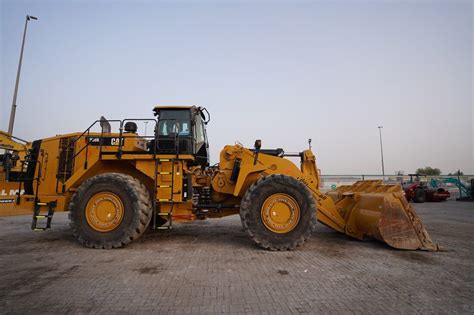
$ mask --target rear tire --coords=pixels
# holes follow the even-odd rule
[[[422,189],[417,189],[415,192],[413,200],[416,203],[424,203],[426,200],[426,192]]]
[[[69,212],[70,224],[75,238],[86,247],[108,249],[121,247],[139,238],[149,225],[152,215],[152,204],[148,190],[141,182],[131,176],[118,173],[108,173],[95,176],[87,180],[81,185],[73,196],[69,205]],[[113,212],[107,209],[113,207]]]
[[[240,213],[242,225],[244,229],[255,243],[261,247],[271,250],[291,250],[303,244],[311,235],[316,225],[316,208],[314,198],[306,186],[301,182],[292,177],[284,175],[272,175],[261,178],[250,187],[245,194],[241,204]],[[289,219],[281,224],[270,219],[270,223],[265,209],[269,209],[272,214],[276,214],[272,208],[280,202],[280,208],[287,209],[283,211]],[[271,200],[270,205],[268,205],[268,200]]]

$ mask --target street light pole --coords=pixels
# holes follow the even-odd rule
[[[28,23],[28,21],[33,20],[37,20],[37,17],[36,17],[28,15],[26,17],[24,30],[22,43],[19,62],[18,66],[15,86],[10,116],[8,131],[9,134],[12,135],[15,117],[16,109],[17,105],[16,104],[17,97],[19,84],[21,70],[23,55],[25,42]]]
[[[384,167],[383,150],[382,138],[382,134],[381,129],[382,131],[383,126],[378,126],[379,131],[380,143],[381,155],[382,171],[383,179],[385,178]]]

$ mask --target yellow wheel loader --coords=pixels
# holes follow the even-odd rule
[[[437,250],[415,212],[407,202],[399,185],[385,185],[380,181],[362,181],[326,194],[319,191],[320,179],[314,155],[310,150],[290,154],[281,149],[262,149],[259,139],[251,150],[239,144],[225,146],[221,151],[219,164],[209,166],[209,150],[206,128],[210,115],[204,107],[159,106],[154,109],[155,119],[98,120],[83,132],[69,134],[33,141],[29,147],[28,154],[19,162],[20,168],[13,171],[10,164],[3,165],[2,174],[6,175],[0,183],[0,191],[9,190],[12,185],[16,185],[16,195],[4,194],[0,195],[0,215],[33,214],[32,230],[50,229],[53,216],[56,211],[69,211],[71,228],[78,241],[88,247],[105,249],[121,247],[138,238],[147,229],[171,229],[174,223],[239,214],[244,230],[257,245],[269,250],[289,250],[301,245],[310,237],[318,221],[337,231],[358,239],[377,239],[395,248],[410,249]],[[151,123],[155,126],[153,136],[139,135],[137,124]],[[300,158],[299,168],[288,157]]]
[[[0,131],[0,150],[4,150],[0,154],[0,215],[13,215],[17,212],[13,210],[13,204],[10,200],[18,194],[23,192],[18,190],[18,183],[21,172],[21,168],[31,147],[31,143],[16,137],[4,131]]]
[[[27,154],[28,154],[31,144],[28,142],[19,138],[13,136],[5,132],[0,130],[0,149],[5,151],[0,155],[0,164],[3,170],[0,174],[0,181],[5,181],[7,176],[10,177],[10,175],[5,173],[5,171],[10,171],[14,172],[13,177],[19,171],[20,167],[20,163],[17,161],[24,161]],[[8,165],[10,167],[4,167],[4,165]]]

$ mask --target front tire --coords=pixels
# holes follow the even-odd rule
[[[414,202],[417,203],[424,203],[426,200],[426,192],[422,189],[420,188],[415,191],[415,195],[413,199]]]
[[[255,243],[261,247],[271,250],[291,250],[301,245],[311,236],[316,224],[316,208],[314,198],[306,186],[300,181],[292,177],[284,175],[272,175],[261,178],[250,187],[245,194],[241,204],[240,213],[242,225],[244,229]]]
[[[139,181],[131,176],[118,173],[108,173],[95,176],[87,180],[81,185],[73,196],[69,205],[69,212],[70,224],[75,238],[86,247],[108,249],[121,247],[137,239],[146,229],[150,222],[152,215],[152,204],[147,188]]]

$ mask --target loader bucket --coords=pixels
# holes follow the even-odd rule
[[[373,238],[385,243],[394,248],[400,249],[415,250],[417,249],[435,251],[440,249],[438,245],[433,243],[428,233],[421,222],[415,211],[407,201],[400,186],[398,185],[385,185],[380,181],[362,181],[350,186],[342,186],[337,190],[327,194],[333,199],[339,214],[345,219],[345,227],[344,229],[346,234],[361,240],[369,238]]]

